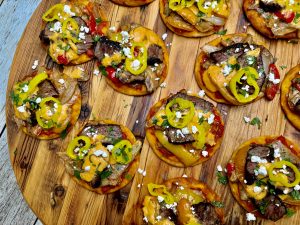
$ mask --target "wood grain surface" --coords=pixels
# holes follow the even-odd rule
[[[41,14],[58,0],[44,0],[35,11],[18,45],[11,69],[7,90],[7,130],[10,158],[18,184],[24,197],[34,212],[44,224],[142,224],[142,217],[141,204],[147,191],[146,185],[150,182],[161,182],[166,179],[186,174],[207,183],[211,187],[221,196],[225,204],[226,224],[247,224],[245,217],[245,211],[234,201],[228,186],[224,186],[218,183],[216,177],[216,168],[218,164],[224,166],[237,146],[251,137],[262,135],[278,135],[282,134],[299,144],[300,132],[295,130],[285,118],[279,103],[279,95],[271,102],[262,100],[246,106],[234,107],[218,104],[226,122],[225,136],[221,147],[213,157],[208,161],[192,168],[183,169],[172,167],[158,159],[145,140],[141,154],[140,168],[147,171],[145,178],[137,172],[132,183],[116,193],[108,195],[98,195],[82,188],[70,179],[56,153],[64,150],[63,147],[69,139],[71,134],[64,140],[44,141],[39,141],[25,135],[18,130],[12,119],[12,111],[9,96],[13,83],[32,72],[31,66],[34,60],[38,59],[41,63],[45,61],[46,51],[42,48],[38,36],[42,25]],[[107,0],[101,0],[102,5],[113,26],[132,22],[139,23],[154,30],[160,35],[167,32],[168,36],[165,42],[169,45],[170,59],[170,68],[166,88],[160,88],[150,96],[140,97],[127,96],[116,92],[106,84],[105,79],[93,75],[89,82],[81,84],[85,98],[85,115],[90,110],[90,118],[112,119],[129,127],[138,136],[143,138],[145,121],[148,110],[157,100],[177,91],[183,88],[195,92],[199,91],[193,74],[195,60],[202,46],[210,40],[214,39],[216,35],[210,37],[198,39],[189,39],[172,34],[163,24],[158,12],[158,0],[145,7],[131,8],[122,7],[114,4]],[[270,41],[257,34],[248,24],[241,9],[242,0],[233,0],[231,15],[226,25],[227,33],[247,31],[266,43],[272,53],[278,58],[277,65],[286,65],[287,69],[281,70],[282,74],[299,62],[300,57],[299,44],[292,44],[285,41]],[[262,125],[260,129],[255,126],[251,126],[243,122],[244,115],[253,118],[257,116],[261,119]],[[283,219],[275,224],[300,224],[300,211],[291,218]],[[92,73],[95,62],[90,62],[85,67]],[[251,224],[274,224],[271,222],[259,220]],[[86,119],[83,115],[78,125]],[[142,187],[138,188],[139,183]]]

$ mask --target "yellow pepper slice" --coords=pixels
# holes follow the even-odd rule
[[[167,204],[171,204],[174,203],[174,199],[173,195],[169,192],[168,193],[167,189],[165,185],[160,185],[152,183],[150,183],[147,185],[149,193],[153,196],[160,196],[164,198],[164,200]]]
[[[36,113],[36,118],[38,123],[41,127],[45,129],[49,129],[53,127],[57,127],[57,125],[56,123],[61,112],[62,108],[61,102],[57,99],[52,97],[48,97],[43,99],[42,100],[39,106],[40,106],[40,108]],[[54,102],[53,107],[49,107],[46,103],[48,103],[49,102]],[[55,111],[54,113],[52,112]]]
[[[91,145],[91,141],[89,137],[85,136],[81,136],[74,138],[69,144],[67,150],[67,155],[72,159],[76,159],[77,157],[77,156],[81,159],[83,158],[85,154],[83,151],[87,151],[90,147]],[[74,151],[76,150],[77,152]]]
[[[59,15],[58,17],[58,13],[63,13],[63,11],[64,5],[62,4],[57,4],[53,6],[47,11],[47,12],[43,14],[42,19],[47,22],[50,22],[56,20],[60,20]]]
[[[169,8],[175,11],[183,9],[186,5],[186,0],[170,0],[169,3]]]
[[[65,35],[65,37],[71,40],[75,43],[80,42],[77,38],[77,37],[79,33],[79,28],[78,24],[75,19],[71,18],[69,18],[65,20],[62,25],[62,31]]]
[[[47,73],[44,72],[37,75],[31,80],[29,81],[28,85],[28,89],[26,92],[22,92],[20,86],[25,83],[19,83],[14,86],[14,90],[19,97],[19,100],[17,105],[19,106],[23,104],[24,100],[26,100],[30,94],[31,95],[34,92],[39,83],[40,83],[48,78],[48,77]]]
[[[174,198],[176,202],[179,202],[181,198],[189,199],[187,200],[191,201],[192,205],[197,204],[201,202],[203,202],[204,199],[198,194],[197,194],[192,190],[188,188],[183,188],[185,189],[177,189],[174,195]]]
[[[259,75],[257,71],[252,67],[246,67],[239,70],[230,81],[229,86],[232,93],[237,100],[238,101],[242,103],[245,103],[253,101],[259,94],[260,90],[260,89],[256,81],[259,77]],[[253,91],[255,92],[247,97],[237,91],[237,83],[241,84],[241,79],[244,75],[247,77],[247,81],[248,85],[253,86],[255,90]]]
[[[276,182],[280,182],[283,186],[288,187],[293,187],[300,183],[300,172],[298,168],[292,163],[288,161],[283,160],[274,163],[267,169],[270,180]],[[291,168],[294,172],[295,174],[295,178],[294,182],[290,183],[289,182],[288,178],[286,175],[279,172],[278,171],[276,175],[272,173],[274,169],[279,169],[284,167],[284,165]]]
[[[199,0],[197,3],[197,5],[200,12],[201,10],[201,12],[206,14],[211,15],[212,11],[212,9],[211,5],[207,6],[209,5],[206,6],[206,4],[205,6],[206,0]]]
[[[112,150],[112,156],[116,161],[117,162],[123,164],[128,164],[132,159],[132,144],[127,140],[122,140],[115,144],[113,149]]]
[[[176,98],[172,100],[166,105],[166,113],[168,121],[170,124],[172,126],[176,128],[182,128],[186,126],[192,119],[195,113],[195,108],[193,102],[180,98]],[[176,111],[171,109],[174,105],[178,105],[178,110]],[[180,114],[180,118],[179,119],[178,114]]]
[[[191,7],[195,2],[195,0],[185,0],[185,6],[187,7]]]
[[[197,149],[202,149],[204,147],[206,140],[206,130],[203,124],[199,125],[201,124],[195,124],[195,125],[198,130],[198,131],[195,135],[195,137],[196,141],[192,143],[192,146]]]
[[[128,71],[134,75],[138,75],[142,73],[147,67],[147,50],[144,44],[142,43],[133,43],[130,52],[130,56],[132,57],[126,57],[125,63],[125,67],[127,70]]]

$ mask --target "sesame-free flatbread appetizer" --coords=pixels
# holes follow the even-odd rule
[[[157,102],[149,111],[147,118],[146,136],[152,149],[160,159],[174,166],[181,167],[190,167],[208,160],[216,151],[220,147],[224,131],[224,123],[217,108],[211,103],[194,95],[187,94],[185,90],[181,90],[181,91]]]
[[[148,4],[153,1],[155,0],[110,0],[113,2],[120,5],[125,6],[140,6]]]
[[[167,180],[162,184],[158,184],[150,183],[147,185],[149,194],[145,196],[143,203],[143,213],[144,215],[143,220],[148,224],[164,224],[173,225],[177,224],[186,225],[211,225],[209,224],[219,225],[224,224],[224,209],[223,211],[224,204],[220,201],[220,197],[204,183],[198,181],[192,178],[184,178],[180,177]]]
[[[159,0],[160,8],[160,14],[166,26],[176,34],[188,37],[197,37],[208,36],[216,32],[222,28],[225,24],[229,16],[230,12],[230,0],[197,0],[199,1],[191,0]]]
[[[100,5],[95,3],[94,1],[81,0],[70,0],[68,1],[63,1],[60,3],[53,6],[43,14],[42,18],[45,23],[44,27],[40,34],[40,38],[43,44],[47,47],[48,53],[54,62],[65,65],[75,64],[81,64],[94,58],[94,38],[105,34],[109,24],[104,14],[100,8]]]
[[[108,83],[111,86],[116,90],[127,95],[144,95],[152,93],[166,78],[168,70],[168,53],[165,44],[159,36],[151,30],[142,26],[135,24],[132,24],[120,27],[117,31],[114,26],[109,29],[107,36],[99,38],[95,50],[95,55],[99,61],[100,72],[105,76]]]
[[[229,184],[233,195],[240,205],[248,212],[247,216],[248,220],[255,220],[255,216],[270,220],[275,221],[287,216],[293,214],[296,209],[295,207],[300,205],[300,170],[300,150],[298,146],[282,136],[277,137],[265,136],[255,138],[251,139],[242,144],[233,154],[227,166],[227,172],[229,179]]]
[[[256,42],[250,34],[229,34],[218,38],[208,43],[202,47],[202,51],[196,60],[195,69],[195,77],[197,82],[201,89],[205,90],[206,94],[216,102],[234,105],[244,105],[259,99],[264,96],[271,101],[274,98],[279,88],[280,76],[279,72],[275,64],[275,59],[268,49],[261,44]]]
[[[297,65],[297,66],[291,69],[286,75],[282,83],[281,90],[281,105],[283,109],[286,116],[293,125],[299,130],[300,130],[300,65]]]
[[[99,61],[99,67],[101,74],[105,76],[109,85],[115,89],[115,90],[124,94],[138,96],[152,93],[166,78],[168,70],[169,59],[167,50],[165,44],[159,36],[151,30],[140,25],[134,24],[130,24],[119,28],[111,27],[106,36],[99,38],[95,50],[95,55]]]
[[[80,90],[77,84],[77,80],[70,78],[68,75],[53,71],[41,68],[39,72],[35,72],[31,75],[16,83],[11,92],[11,96],[14,112],[14,119],[19,128],[24,132],[29,135],[39,139],[51,139],[59,137],[61,133],[69,131],[71,127],[75,124],[79,116],[81,108],[81,95]]]
[[[99,121],[88,121],[75,138],[71,140],[65,152],[60,155],[65,162],[65,166],[67,171],[77,183],[89,190],[93,191],[100,194],[112,193],[120,189],[129,183],[133,177],[138,167],[141,147],[142,145],[141,141],[137,141],[135,137],[128,128],[109,120]]]
[[[244,0],[243,6],[245,14],[255,29],[265,36],[269,38],[282,39],[293,39],[300,38],[300,0]]]

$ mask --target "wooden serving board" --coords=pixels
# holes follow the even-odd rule
[[[58,0],[44,0],[38,7],[30,20],[17,48],[11,69],[7,92],[7,128],[10,159],[20,188],[26,201],[35,213],[44,224],[143,224],[141,206],[144,196],[147,192],[147,183],[152,182],[160,183],[164,180],[186,174],[207,183],[211,187],[221,196],[225,204],[226,224],[246,224],[245,212],[235,201],[230,192],[229,187],[219,184],[216,177],[216,169],[217,165],[225,166],[235,148],[247,139],[261,135],[284,135],[299,144],[300,134],[286,119],[280,107],[279,93],[272,102],[261,100],[247,106],[233,107],[217,104],[226,122],[225,136],[221,147],[211,159],[203,164],[191,168],[183,169],[170,166],[157,158],[145,140],[142,150],[139,168],[148,171],[146,176],[136,173],[132,183],[116,193],[107,195],[99,195],[84,189],[73,181],[65,171],[63,164],[56,153],[63,150],[71,134],[64,140],[40,141],[25,135],[19,131],[12,119],[13,115],[9,94],[14,83],[26,75],[32,73],[31,67],[34,60],[38,59],[41,66],[46,58],[46,52],[42,47],[38,36],[42,26],[42,14],[52,5],[58,3]],[[92,73],[90,81],[80,85],[84,92],[84,105],[78,126],[90,115],[90,119],[99,118],[109,118],[127,126],[139,137],[143,139],[145,135],[144,131],[145,119],[149,108],[158,100],[183,88],[195,92],[199,91],[193,74],[195,60],[202,45],[218,36],[214,35],[206,38],[189,39],[175,35],[166,28],[161,19],[159,13],[158,0],[145,7],[127,8],[116,5],[107,0],[101,0],[102,6],[113,26],[132,22],[139,23],[154,30],[160,35],[167,32],[168,36],[165,42],[169,44],[170,66],[166,88],[160,88],[151,95],[143,97],[132,97],[118,93],[107,85],[104,78],[92,75],[95,62],[91,62],[83,66]],[[283,74],[300,62],[300,44],[292,44],[285,41],[271,41],[264,38],[252,29],[247,22],[241,9],[242,0],[232,0],[232,11],[226,26],[227,33],[242,32],[248,32],[252,34],[258,39],[264,41],[274,55],[278,58],[277,65],[287,65],[286,69],[279,71]],[[244,116],[261,118],[262,123],[261,130],[242,121]],[[291,218],[282,220],[275,224],[300,224],[300,211]],[[255,224],[274,224],[259,219]],[[140,183],[142,188],[137,188]]]

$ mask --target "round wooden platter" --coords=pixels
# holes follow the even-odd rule
[[[183,169],[170,166],[157,158],[145,140],[142,150],[139,168],[148,171],[145,177],[137,173],[132,183],[116,193],[107,195],[99,195],[84,189],[73,181],[65,171],[63,164],[59,159],[57,152],[62,151],[71,136],[86,119],[108,118],[128,126],[136,135],[144,140],[144,132],[145,118],[151,105],[160,99],[183,88],[196,92],[200,91],[193,75],[195,60],[203,44],[217,37],[214,35],[210,37],[198,39],[189,39],[175,35],[166,28],[159,15],[158,0],[144,7],[127,8],[116,5],[107,0],[100,1],[104,10],[114,26],[131,22],[139,23],[154,30],[160,35],[167,32],[168,36],[165,42],[169,45],[170,59],[170,68],[165,88],[160,88],[152,95],[141,97],[131,97],[118,93],[107,85],[104,78],[92,75],[96,62],[90,62],[81,66],[91,73],[90,81],[80,84],[84,97],[80,119],[71,133],[64,140],[40,141],[25,135],[20,131],[12,120],[13,114],[9,94],[14,83],[26,75],[32,73],[31,67],[34,60],[38,59],[41,66],[46,58],[46,52],[42,47],[38,37],[42,24],[41,15],[52,5],[59,2],[56,0],[44,0],[35,11],[18,45],[12,65],[8,84],[6,109],[8,140],[10,158],[17,181],[25,199],[34,212],[44,224],[143,224],[141,206],[149,182],[161,182],[166,179],[179,176],[185,174],[205,182],[215,190],[222,198],[225,204],[226,224],[246,224],[245,212],[234,200],[230,192],[229,187],[219,184],[216,177],[216,169],[217,165],[225,166],[235,148],[243,142],[250,138],[261,135],[278,135],[282,134],[299,144],[300,132],[293,128],[285,118],[279,103],[279,95],[271,102],[261,100],[249,105],[240,107],[230,107],[221,104],[217,104],[226,122],[226,130],[222,146],[210,160],[192,168]],[[227,33],[242,32],[248,32],[266,43],[272,53],[278,58],[277,65],[287,65],[286,69],[279,71],[283,74],[300,62],[300,44],[292,44],[285,41],[271,41],[265,39],[254,31],[247,22],[241,9],[242,0],[233,0],[232,5],[232,11],[226,27]],[[255,126],[251,126],[243,122],[244,116],[261,118],[262,124],[260,129]],[[283,219],[275,224],[300,224],[300,211],[292,217],[288,219]],[[255,224],[274,224],[259,219]]]

